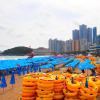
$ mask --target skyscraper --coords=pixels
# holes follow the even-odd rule
[[[87,26],[83,24],[79,26],[79,38],[82,39],[86,39],[87,41]]]
[[[57,44],[58,40],[56,39],[55,39],[53,41],[53,48],[54,50],[52,51],[57,52]]]
[[[90,46],[92,43],[92,28],[88,28],[87,31],[87,40]]]
[[[80,40],[72,40],[72,51],[79,51],[80,49]]]
[[[55,52],[60,53],[64,51],[64,41],[58,40],[57,45],[57,51]]]
[[[100,45],[100,35],[98,35],[97,38],[97,44]]]
[[[93,27],[93,44],[97,42],[97,28],[95,27]]]
[[[49,50],[53,52],[55,52],[57,47],[56,48],[57,44],[57,39],[51,40],[53,39],[49,39]]]
[[[66,52],[71,52],[72,50],[72,40],[67,40],[66,43]]]
[[[54,39],[55,40],[49,39],[49,49],[51,52],[55,52],[59,53],[63,52],[64,48],[63,50],[64,43],[65,42],[60,40]]]
[[[88,50],[88,44],[86,39],[81,39],[80,42],[80,51],[83,51]]]
[[[52,53],[53,49],[54,51],[53,46],[53,40],[51,39],[49,39],[49,49]]]
[[[79,30],[76,29],[72,31],[73,40],[79,40]]]

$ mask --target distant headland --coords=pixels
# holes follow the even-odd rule
[[[36,55],[50,55],[51,54],[49,50],[47,48],[41,47],[35,49],[28,47],[23,46],[19,46],[17,47],[16,47],[5,50],[4,51],[0,53],[0,55],[7,56],[22,56],[26,55],[31,52],[33,51],[35,54]]]

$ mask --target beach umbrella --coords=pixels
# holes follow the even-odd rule
[[[21,68],[19,67],[17,67],[17,73],[20,77],[21,73]]]
[[[88,79],[86,77],[85,87],[88,88]]]
[[[87,71],[87,75],[88,75],[88,70],[94,69],[95,67],[95,66],[89,63],[88,62],[85,66],[84,70],[86,70]],[[93,74],[95,74],[94,72]]]
[[[25,75],[25,68],[22,69],[23,75]]]
[[[37,71],[39,68],[38,64],[34,64],[34,68],[33,66],[34,70],[34,72],[38,72]]]
[[[80,70],[85,70],[94,69],[95,67],[95,66],[89,63],[85,62],[81,63],[78,65],[78,67]]]
[[[33,70],[31,66],[29,70],[31,72],[33,72]]]
[[[52,71],[54,71],[54,67],[55,67],[52,63],[51,65]]]
[[[92,73],[93,74],[91,75],[96,77],[96,73],[95,69],[91,69]]]
[[[20,77],[21,73],[21,68],[20,64],[17,64],[17,73]]]
[[[27,70],[26,75],[29,71],[29,67],[26,67],[26,72]]]
[[[23,75],[27,74],[27,72],[28,72],[26,67],[24,67],[23,70]]]
[[[85,66],[84,70],[85,68],[85,70],[94,69],[96,67],[94,65],[87,63]]]
[[[10,70],[6,69],[6,74],[9,75],[9,71]]]
[[[3,73],[1,77],[1,82],[0,87],[3,88],[3,92],[4,92],[4,88],[7,87],[6,78],[5,80],[5,75]]]
[[[15,83],[15,80],[14,71],[12,71],[10,83],[12,86],[12,88]]]
[[[81,62],[78,66],[79,69],[81,70],[85,70],[85,65],[82,63]]]

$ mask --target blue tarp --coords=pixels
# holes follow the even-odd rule
[[[28,58],[13,60],[0,60],[0,70],[6,70],[7,72],[11,69],[16,69],[14,70],[20,71],[19,74],[20,76],[22,70],[23,72],[24,73],[29,70],[30,71],[39,71],[39,67],[40,69],[43,68],[52,68],[50,67],[54,68],[55,65],[64,64],[66,65],[66,67],[70,66],[74,68],[77,64],[79,64],[78,67],[80,70],[87,69],[93,69],[95,66],[89,63],[92,62],[88,59],[87,59],[83,62],[80,63],[80,61],[75,59],[74,57],[72,58],[68,57],[70,58],[66,57],[67,58],[61,57],[51,56],[48,56],[44,57],[40,57]]]
[[[89,63],[91,62],[85,61],[83,62],[81,62],[78,66],[79,69],[81,70],[94,69],[96,67],[92,64]]]
[[[47,56],[45,57],[40,57],[28,58],[13,60],[0,60],[0,70],[6,70],[13,69],[17,69],[20,65],[21,68],[26,67],[29,67],[27,66],[32,67],[34,67],[37,71],[37,68],[35,67],[44,65],[48,64],[50,64],[54,65],[68,62],[67,59],[67,58],[62,57],[58,58],[60,57],[51,56]],[[24,68],[26,69],[28,68]]]
[[[49,61],[49,57],[35,57],[37,58],[32,58],[26,59],[28,58],[24,59],[10,60],[0,60],[0,70],[5,70],[10,69],[17,68],[19,64],[21,67],[32,66],[34,64],[44,64],[48,62]]]
[[[65,65],[66,67],[70,67],[74,68],[81,62],[78,60],[74,60],[74,61],[70,63]]]
[[[63,58],[59,59],[56,59],[50,62],[51,64],[56,65],[61,64],[65,64],[70,62],[74,60],[74,58],[66,59],[67,58]]]
[[[54,68],[54,65],[51,64],[48,64],[40,66],[40,69],[43,69]]]

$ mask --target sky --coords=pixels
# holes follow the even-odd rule
[[[52,39],[56,38],[60,40],[64,40],[71,39],[72,37],[72,30],[79,27],[80,24],[85,24],[89,26],[87,27],[92,27],[96,26],[98,30],[98,35],[100,32],[100,0],[0,0],[0,51],[3,50],[17,46],[27,46],[27,47],[31,46],[32,48],[43,47],[48,47],[48,41],[51,37]]]

